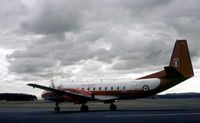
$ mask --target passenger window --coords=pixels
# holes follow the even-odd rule
[[[126,89],[124,85],[123,88],[124,91]]]
[[[111,87],[111,92],[113,89],[113,87]]]
[[[105,91],[107,91],[107,87],[105,87]]]
[[[84,88],[81,89],[84,90]]]
[[[99,91],[101,91],[101,87],[99,87]]]
[[[117,87],[117,90],[119,90],[119,87]]]
[[[93,91],[95,91],[95,87],[94,86]]]
[[[90,91],[90,88],[86,89],[89,91]]]

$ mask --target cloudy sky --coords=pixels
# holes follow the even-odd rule
[[[54,80],[55,84],[58,85],[73,81],[97,81],[102,78],[105,81],[116,79],[122,80],[127,79],[133,79],[163,69],[163,66],[168,65],[174,44],[176,39],[187,39],[194,69],[195,77],[182,83],[162,93],[189,92],[200,92],[200,44],[200,33],[200,0],[166,0],[162,1],[158,0],[86,0],[62,0],[58,1],[52,0],[0,0],[0,7],[0,81],[1,87],[0,92],[11,92],[35,94],[39,96],[42,91],[38,89],[33,89],[25,85],[28,83],[35,83],[49,86],[50,80]]]

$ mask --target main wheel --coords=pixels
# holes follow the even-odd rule
[[[89,109],[87,105],[82,105],[80,109],[82,112],[87,112]]]
[[[110,110],[112,111],[116,111],[117,110],[117,106],[113,104],[110,105]]]
[[[60,112],[60,108],[59,107],[55,107],[55,112]]]

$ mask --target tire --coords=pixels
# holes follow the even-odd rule
[[[87,112],[89,110],[88,106],[84,105],[82,106],[81,106],[80,110],[83,112]]]
[[[112,111],[116,111],[117,110],[117,106],[113,104],[110,105],[110,110]]]
[[[60,108],[59,107],[55,107],[55,112],[60,112]]]

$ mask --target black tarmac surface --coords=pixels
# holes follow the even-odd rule
[[[181,108],[166,109],[159,108],[161,109],[149,108],[140,108],[132,109],[134,108],[126,109],[120,109],[116,111],[112,111],[99,109],[92,109],[88,112],[80,112],[77,108],[77,110],[68,109],[64,109],[59,113],[55,113],[52,109],[48,108],[1,108],[0,111],[0,123],[14,123],[18,122],[22,123],[26,122],[31,123],[37,123],[41,122],[46,123],[72,123],[81,123],[83,122],[92,123],[137,123],[146,122],[144,123],[150,122],[154,123],[157,122],[161,123],[166,122],[182,122],[187,123],[196,122],[200,122],[200,107],[192,108],[186,108]]]

